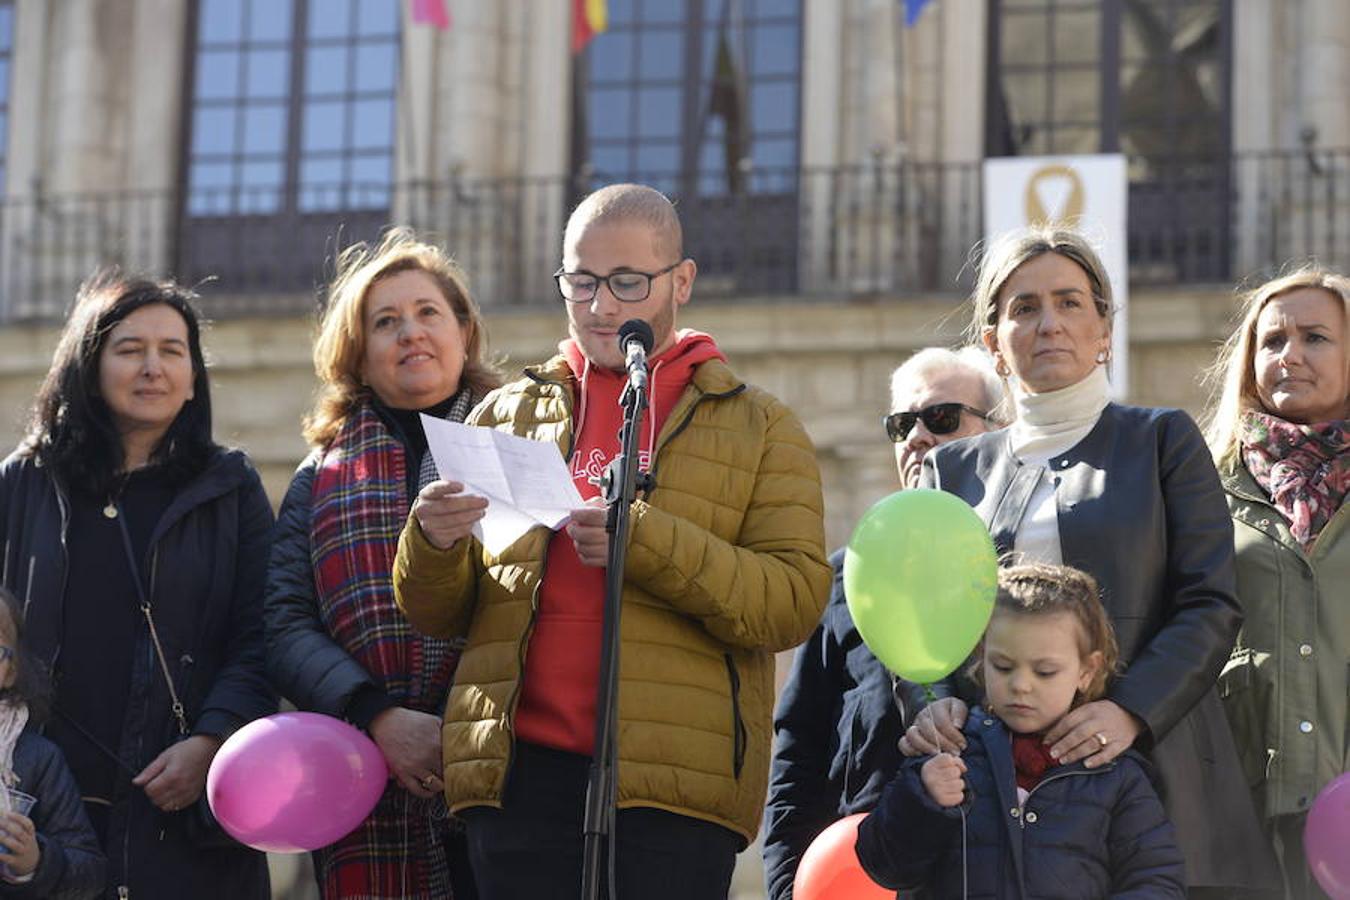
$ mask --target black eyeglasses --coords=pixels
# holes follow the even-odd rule
[[[888,436],[892,442],[899,443],[907,439],[916,422],[921,419],[928,431],[935,435],[949,434],[959,429],[961,412],[964,411],[986,421],[991,421],[989,414],[957,402],[934,404],[916,411],[898,412],[883,417],[883,422]]]
[[[602,282],[607,284],[612,295],[618,300],[625,303],[635,303],[645,301],[650,294],[652,280],[673,270],[684,260],[680,260],[656,272],[650,273],[624,270],[613,272],[605,276],[584,270],[568,272],[560,268],[554,275],[561,296],[564,300],[575,303],[589,302],[594,299]]]

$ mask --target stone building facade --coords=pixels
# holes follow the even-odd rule
[[[308,360],[314,303],[335,248],[388,222],[409,223],[441,237],[466,266],[488,315],[494,348],[513,366],[548,355],[563,329],[550,284],[566,209],[579,193],[607,179],[648,179],[677,195],[704,276],[683,321],[716,334],[738,369],[797,408],[816,442],[827,487],[828,539],[837,546],[869,504],[897,486],[881,424],[888,372],[918,347],[958,342],[970,247],[980,236],[980,161],[1004,153],[1126,152],[1137,189],[1132,206],[1131,401],[1202,408],[1199,376],[1228,325],[1234,285],[1306,256],[1350,267],[1350,8],[1340,0],[930,0],[911,28],[900,0],[609,0],[610,29],[573,55],[569,0],[447,0],[449,30],[412,22],[401,0],[0,0],[0,102],[4,201],[0,216],[0,437],[15,440],[76,284],[99,263],[112,262],[204,282],[220,438],[248,448],[276,500],[304,451],[298,424],[315,388]]]

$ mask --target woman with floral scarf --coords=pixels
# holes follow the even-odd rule
[[[317,879],[324,898],[463,898],[474,896],[462,836],[450,822],[441,794],[440,716],[458,659],[458,645],[417,635],[394,604],[391,574],[398,538],[420,486],[435,480],[436,472],[419,419],[420,413],[459,421],[500,378],[485,360],[486,332],[461,270],[438,249],[404,229],[393,229],[378,246],[357,245],[342,253],[321,320],[313,356],[322,391],[304,431],[314,450],[299,467],[283,502],[275,535],[264,606],[269,672],[280,692],[300,708],[342,718],[367,731],[385,756],[393,779],[372,813],[352,834],[314,854]]]
[[[1246,296],[1240,323],[1213,370],[1222,387],[1207,428],[1235,526],[1239,598],[1246,616],[1239,640],[1221,678],[1221,693],[1265,827],[1283,867],[1288,898],[1323,898],[1304,861],[1303,832],[1310,806],[1326,783],[1349,768],[1347,712],[1350,704],[1350,512],[1345,505],[1350,479],[1350,278],[1308,267],[1260,286]]]

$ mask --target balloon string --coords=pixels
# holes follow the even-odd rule
[[[923,683],[922,686],[927,704],[930,705],[936,702],[937,698],[931,683]],[[944,752],[941,740],[941,733],[934,724],[934,732],[936,736],[939,755]]]

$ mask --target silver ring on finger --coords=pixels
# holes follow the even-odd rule
[[[1110,742],[1105,733],[1099,731],[1094,736],[1099,745],[1099,749],[1105,749]]]

